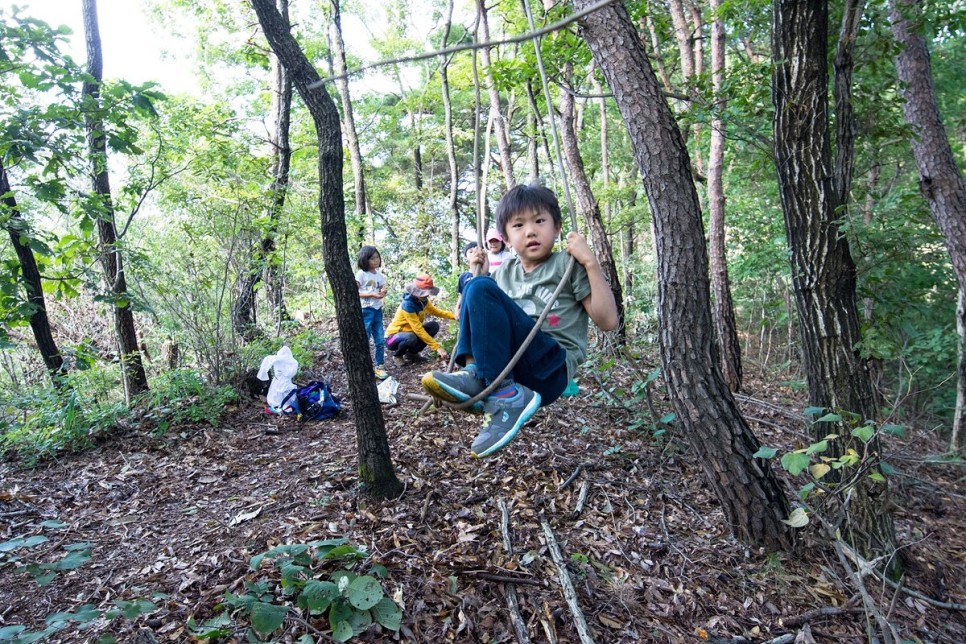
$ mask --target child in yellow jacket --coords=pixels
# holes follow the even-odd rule
[[[440,323],[434,320],[423,321],[427,314],[446,319],[457,319],[456,315],[450,311],[437,308],[428,298],[439,294],[439,288],[434,286],[432,277],[426,274],[420,274],[405,289],[406,293],[394,317],[386,331],[387,337],[386,346],[394,355],[394,362],[398,367],[408,362],[417,362],[422,360],[421,351],[427,346],[436,351],[443,360],[448,360],[449,356],[445,349],[434,339],[440,328]]]

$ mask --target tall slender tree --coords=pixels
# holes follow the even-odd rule
[[[367,338],[363,323],[357,288],[349,259],[345,220],[345,207],[342,183],[342,141],[338,111],[315,70],[294,38],[271,0],[251,0],[266,38],[284,66],[289,70],[294,85],[313,118],[318,140],[319,206],[323,239],[324,268],[334,294],[341,350],[345,358],[356,426],[356,436],[359,453],[359,473],[363,490],[373,498],[390,498],[399,494],[403,486],[394,473],[381,407],[379,403]]]
[[[343,37],[340,0],[330,0],[332,8],[332,47],[334,70],[338,77],[336,81],[341,100],[345,138],[350,157],[354,183],[354,212],[358,220],[365,223],[368,229],[368,238],[371,244],[375,241],[374,223],[367,200],[364,164],[358,138],[350,92],[349,80],[346,75],[347,67],[344,37]]]
[[[64,361],[53,336],[47,311],[41,276],[35,256],[29,244],[30,235],[27,222],[23,217],[18,203],[10,185],[6,169],[0,157],[0,214],[17,256],[28,303],[31,307],[29,323],[43,361],[54,385],[58,387],[62,384],[61,373]]]
[[[920,188],[943,235],[959,285],[957,327],[960,331],[956,414],[951,439],[951,449],[962,449],[963,406],[966,401],[966,331],[966,315],[963,304],[966,300],[966,187],[952,151],[939,109],[927,44],[922,32],[921,3],[917,0],[891,0],[891,19],[893,35],[900,47],[896,61],[905,118],[913,130],[912,148],[920,176]]]
[[[124,268],[122,254],[117,232],[107,164],[107,137],[100,99],[103,63],[101,42],[98,23],[96,0],[83,0],[83,11],[88,60],[87,65],[88,79],[83,83],[82,94],[84,98],[85,120],[90,158],[92,189],[92,205],[96,214],[100,243],[101,262],[104,272],[106,287],[112,298],[112,311],[119,350],[119,356],[125,393],[128,398],[148,390],[147,377],[143,366]]]
[[[509,189],[515,185],[509,130],[502,111],[499,91],[496,85],[489,46],[480,49],[486,85],[490,101],[490,110],[500,158],[500,163],[504,178],[505,188]],[[480,27],[480,36],[485,43],[490,40],[488,17],[488,11],[484,0],[476,0]]]
[[[876,412],[869,373],[856,348],[860,336],[856,304],[856,269],[848,242],[839,225],[838,203],[834,182],[828,111],[828,65],[827,60],[828,4],[825,0],[774,0],[772,95],[775,109],[774,122],[775,153],[797,311],[811,406],[833,411],[848,419],[875,420]],[[858,481],[847,511],[851,519],[849,540],[865,554],[891,554],[896,546],[892,517],[887,507],[887,485],[864,478]],[[821,441],[827,434],[837,433],[841,439],[830,442],[830,455],[838,456],[854,448],[847,421],[836,428],[822,422],[813,424],[814,438]],[[877,454],[877,443],[873,437],[871,449]]]
[[[605,229],[598,200],[594,195],[585,168],[578,141],[574,97],[569,91],[562,91],[560,99],[560,137],[577,198],[579,209],[583,214],[589,228],[591,239],[601,264],[602,270],[610,285],[618,311],[618,322],[617,337],[622,345],[626,339],[624,299],[620,280],[613,255],[612,245]],[[567,62],[564,69],[564,80],[569,83],[573,80],[573,63]]]
[[[725,120],[720,116],[727,107],[723,86],[725,78],[726,54],[726,39],[724,18],[721,14],[722,0],[711,0],[711,7],[714,17],[711,34],[712,88],[714,99],[714,114],[711,123],[707,192],[708,196],[709,226],[708,242],[713,298],[713,314],[722,373],[731,391],[736,392],[741,390],[743,375],[739,342],[727,262],[725,216],[725,198],[723,180],[725,137]]]
[[[288,73],[273,52],[269,54],[272,83],[272,124],[269,135],[272,152],[272,182],[268,194],[268,227],[254,253],[248,271],[239,277],[236,296],[232,306],[232,320],[234,331],[247,341],[252,341],[258,336],[255,295],[257,286],[266,276],[268,298],[277,322],[287,319],[288,315],[284,302],[282,276],[279,263],[275,257],[277,232],[287,196],[292,152],[289,142],[291,116],[292,84]],[[288,23],[289,9],[287,0],[277,0],[276,4],[280,16]]]
[[[768,463],[752,457],[761,447],[740,413],[714,359],[707,253],[700,209],[684,140],[624,5],[617,2],[584,17],[579,24],[595,60],[607,80],[627,126],[652,213],[658,268],[658,317],[662,364],[674,408],[704,469],[706,479],[721,503],[727,522],[738,538],[777,549],[790,549],[794,537],[782,521],[788,514],[788,502]],[[574,0],[577,10],[590,6],[593,0]]]

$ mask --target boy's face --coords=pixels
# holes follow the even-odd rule
[[[550,255],[560,231],[559,225],[555,224],[549,212],[545,210],[525,210],[513,214],[506,222],[505,231],[508,243],[517,255],[526,271],[544,262]]]

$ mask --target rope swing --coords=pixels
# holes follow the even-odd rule
[[[577,230],[576,214],[570,190],[568,176],[563,159],[556,122],[551,112],[553,104],[541,51],[542,36],[547,30],[536,31],[531,10],[526,0],[520,0],[526,13],[531,34],[525,39],[533,42],[545,100],[548,107],[548,119],[550,123],[555,152],[558,173],[567,204],[572,229]],[[463,410],[484,399],[494,391],[513,370],[543,325],[559,295],[571,276],[576,260],[570,255],[564,274],[537,320],[517,351],[500,374],[480,392],[468,400],[458,403],[436,399],[437,406],[441,403],[453,409]],[[477,139],[479,122],[480,94],[476,52],[477,48],[473,48],[473,69],[476,97],[476,111],[474,138],[474,163],[478,164],[477,149]],[[483,197],[480,193],[478,165],[476,165],[477,175],[477,225],[479,244],[483,249]],[[592,6],[590,10],[597,10],[614,0],[607,0]],[[452,370],[456,355],[450,357],[449,370]],[[478,9],[477,24],[480,18]]]

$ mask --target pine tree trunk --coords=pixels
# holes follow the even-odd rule
[[[723,182],[723,169],[725,138],[725,122],[719,115],[726,110],[726,98],[723,92],[725,65],[725,28],[723,19],[719,14],[712,26],[711,46],[712,52],[712,81],[715,105],[712,121],[708,169],[709,253],[713,299],[713,315],[722,374],[731,392],[740,392],[743,378],[740,346],[730,286],[726,254],[725,201]],[[717,16],[723,0],[711,0],[711,9]]]
[[[811,406],[874,420],[876,413],[870,378],[863,359],[854,348],[860,339],[856,302],[856,270],[847,240],[839,227],[830,142],[827,57],[828,5],[824,0],[776,0],[774,4],[773,57],[776,62],[773,78],[775,156],[791,263],[791,270]],[[895,547],[894,527],[888,507],[888,487],[864,477],[857,484],[848,512],[852,527],[848,538],[865,555],[891,554]],[[831,432],[840,435],[840,440],[830,442],[829,456],[834,458],[853,448],[862,451],[864,446],[853,442],[848,424],[815,423],[812,437],[818,441]],[[879,452],[876,439],[869,446],[874,454]]]
[[[112,310],[119,349],[119,356],[126,394],[129,398],[148,390],[148,381],[143,365],[127,287],[121,252],[117,237],[116,225],[108,172],[105,128],[100,111],[100,87],[102,80],[102,54],[97,15],[96,0],[83,0],[83,9],[88,61],[87,69],[90,79],[84,82],[82,90],[86,105],[85,120],[90,157],[93,199],[98,212],[98,227],[101,257],[107,288],[113,299]]]
[[[581,32],[606,79],[626,123],[653,216],[658,267],[658,318],[663,369],[675,411],[705,472],[706,478],[721,504],[727,523],[739,539],[776,549],[790,549],[794,537],[783,521],[790,509],[782,489],[767,462],[751,457],[761,446],[740,414],[714,359],[707,257],[701,214],[683,139],[625,7],[618,2],[597,11],[580,20]],[[590,6],[593,0],[574,0],[577,10]]]
[[[64,362],[52,334],[50,323],[47,313],[41,275],[32,250],[24,240],[29,239],[29,226],[22,216],[19,205],[14,197],[5,167],[0,156],[0,200],[3,204],[5,226],[18,259],[28,303],[33,309],[29,319],[29,323],[42,358],[53,383],[56,387],[60,387],[63,381],[60,377]]]
[[[891,17],[893,35],[900,47],[896,63],[905,118],[913,130],[912,148],[920,176],[920,189],[944,238],[961,294],[966,288],[966,187],[952,151],[939,110],[927,44],[921,33],[920,4],[919,0],[891,0]],[[960,396],[966,387],[966,369],[960,359],[958,390]],[[954,428],[953,450],[962,447],[955,442],[959,434]]]
[[[270,0],[251,0],[268,42],[290,74],[294,85],[313,118],[318,139],[319,186],[319,205],[322,228],[325,272],[334,294],[341,350],[345,358],[359,453],[359,473],[363,492],[376,499],[394,498],[402,491],[402,485],[394,473],[382,412],[378,399],[366,333],[363,325],[357,287],[348,257],[344,199],[342,185],[342,145],[339,115],[324,86],[308,87],[320,80],[319,75],[309,62]]]
[[[610,284],[618,314],[617,340],[622,346],[626,341],[625,314],[621,285],[613,255],[612,245],[604,227],[598,202],[593,193],[584,166],[577,138],[573,96],[567,92],[562,92],[560,99],[560,137],[578,201],[578,210],[582,212],[589,228],[592,243],[600,262],[603,274]],[[564,77],[568,83],[573,78],[573,65],[569,62],[565,64]]]

